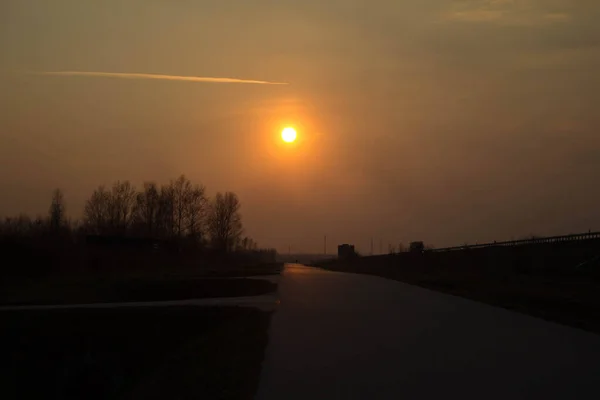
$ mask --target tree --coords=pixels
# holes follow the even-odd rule
[[[136,202],[136,193],[134,187],[127,181],[122,182],[117,181],[113,186],[110,192],[103,186],[98,187],[87,201],[84,210],[84,222],[87,229],[92,232],[98,234],[106,234],[125,233],[129,228],[133,220],[133,215]]]
[[[204,186],[196,185],[191,190],[188,197],[185,210],[187,226],[186,230],[189,237],[196,241],[201,241],[204,228],[204,222],[205,218],[207,201],[205,195],[205,190]]]
[[[184,236],[186,228],[186,221],[189,210],[189,202],[191,197],[192,187],[191,182],[182,175],[175,181],[171,182],[173,201],[173,210],[174,214],[173,217],[175,233],[179,239]]]
[[[206,200],[205,195],[205,187],[198,185],[192,185],[191,181],[184,176],[186,175],[181,175],[177,180],[171,183],[173,202],[173,213],[174,232],[179,239],[185,236],[192,237],[198,240],[201,236],[203,226],[202,225],[204,217]]]
[[[206,213],[206,203],[205,190],[204,186],[198,185],[194,185],[183,174],[176,180],[171,182],[167,185],[161,187],[158,203],[157,223],[161,232],[168,236],[174,236],[178,239],[191,238],[195,241],[201,240],[204,229],[204,225]]]
[[[160,191],[156,225],[158,236],[163,237],[170,237],[173,233],[173,218],[174,208],[173,191],[171,185],[163,185]]]
[[[211,204],[208,219],[208,228],[213,247],[221,251],[228,252],[235,248],[243,231],[239,210],[241,206],[238,198],[236,194],[231,192],[227,192],[224,194],[218,192]]]
[[[50,228],[55,231],[66,225],[66,209],[63,192],[58,188],[53,191],[51,204],[49,210],[49,218]]]
[[[21,237],[26,236],[30,233],[32,224],[31,218],[27,214],[22,213],[15,217],[6,217],[3,224],[2,229],[2,234],[6,236],[13,237]]]
[[[238,247],[240,250],[247,251],[253,251],[258,249],[258,244],[251,238],[247,236],[243,236],[245,237],[238,241]]]
[[[157,234],[157,230],[159,214],[160,200],[160,192],[155,182],[145,182],[143,186],[143,191],[136,194],[134,213],[134,219],[136,224],[138,224],[146,235],[153,236]]]
[[[98,234],[105,233],[108,227],[109,213],[110,194],[102,184],[93,192],[91,196],[86,202],[84,210],[84,223],[88,231]]]
[[[135,188],[131,185],[129,181],[117,181],[113,186],[109,198],[108,208],[109,214],[109,223],[111,231],[123,233],[127,231],[133,219],[133,213],[135,205],[136,195]]]
[[[239,241],[238,246],[240,250],[247,251],[254,251],[258,250],[258,245],[252,238],[248,237],[245,237],[240,240]]]

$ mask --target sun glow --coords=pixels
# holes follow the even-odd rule
[[[297,134],[295,129],[291,127],[287,127],[282,130],[281,136],[283,141],[289,143],[291,143],[295,141],[297,137]]]

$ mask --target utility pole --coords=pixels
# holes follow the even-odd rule
[[[373,237],[371,237],[371,250],[370,254],[373,255]]]
[[[324,239],[324,255],[327,255],[327,237],[325,234]]]

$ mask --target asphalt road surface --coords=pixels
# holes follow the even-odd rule
[[[471,399],[600,399],[600,336],[498,308],[377,277],[332,272],[288,264],[279,283],[280,303],[271,323],[269,338],[257,400],[276,399],[431,399],[448,398]]]

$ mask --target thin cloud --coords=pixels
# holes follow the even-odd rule
[[[513,13],[500,10],[488,10],[481,9],[477,10],[458,11],[449,13],[444,16],[446,20],[461,22],[472,22],[476,23],[493,22],[508,25],[537,26],[548,24],[568,22],[571,18],[570,15],[565,13],[550,13],[539,15],[532,15]]]
[[[45,71],[43,72],[34,72],[34,74],[52,76],[75,76],[98,77],[102,77],[128,79],[142,79],[163,80],[178,81],[197,82],[220,83],[258,84],[271,85],[287,85],[287,83],[256,80],[239,79],[233,78],[209,77],[185,76],[155,74],[139,73],[124,73],[102,72],[80,71]]]
[[[567,13],[565,7],[557,7],[556,3],[548,7],[545,2],[534,0],[523,0],[518,2],[514,0],[467,0],[454,3],[450,11],[443,14],[443,19],[460,22],[468,22],[483,23],[490,22],[507,25],[535,26],[566,22],[571,19],[571,15]]]
[[[448,14],[445,18],[452,20],[468,22],[481,22],[500,21],[505,16],[505,12],[497,10],[469,10],[467,11],[459,11]]]

